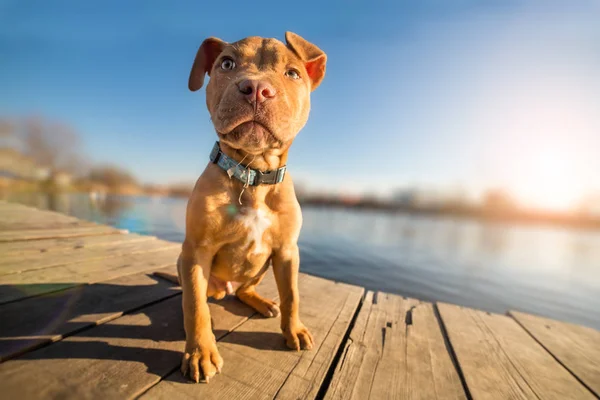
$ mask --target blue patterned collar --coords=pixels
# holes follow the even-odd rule
[[[210,154],[210,161],[215,164],[216,164],[228,174],[230,178],[234,177],[243,183],[248,186],[257,186],[261,184],[276,184],[282,182],[284,178],[286,170],[286,166],[281,167],[276,170],[262,171],[249,168],[239,163],[222,152],[219,145],[219,142],[216,142]]]

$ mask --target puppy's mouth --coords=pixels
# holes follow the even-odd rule
[[[236,141],[244,139],[251,142],[262,143],[275,139],[275,137],[270,129],[264,124],[255,120],[243,121],[237,125],[227,133],[219,132],[218,133],[221,138],[231,141]]]

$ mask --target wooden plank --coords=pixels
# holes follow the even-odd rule
[[[512,319],[503,315],[493,314],[449,304],[439,304],[440,313],[470,392],[473,398],[506,399],[595,399],[594,395],[583,386],[524,330]]]
[[[362,296],[363,289],[349,285],[339,284],[323,279],[301,274],[299,282],[301,297],[301,319],[311,331],[316,341],[316,347],[309,351],[295,352],[286,348],[279,326],[279,318],[266,319],[257,315],[247,321],[224,338],[219,344],[219,349],[225,361],[224,370],[207,385],[194,385],[187,382],[178,371],[171,374],[164,380],[147,392],[143,397],[149,399],[165,399],[189,397],[206,399],[219,398],[251,399],[272,398],[315,398],[332,361],[339,347]]]
[[[54,217],[73,218],[72,216],[64,214],[51,210],[41,209],[34,207],[26,206],[22,204],[12,203],[8,206],[0,206],[0,217],[2,217],[2,220],[10,221],[14,221],[20,218],[27,218],[31,215],[45,215]]]
[[[143,239],[127,243],[120,242],[105,246],[90,248],[71,249],[63,252],[54,252],[50,254],[42,253],[37,253],[33,255],[21,256],[8,256],[0,260],[0,276],[30,271],[41,270],[61,265],[67,265],[76,263],[89,262],[100,259],[105,259],[152,251],[162,248],[179,244],[158,240],[153,237],[141,237]],[[39,271],[41,275],[43,272]]]
[[[5,227],[0,227],[0,231],[5,233],[14,232],[19,234],[23,231],[55,230],[72,229],[91,228],[98,228],[98,225],[90,222],[79,222],[77,223],[71,223],[65,224],[61,223],[47,224],[20,224],[19,226],[15,226],[9,229],[3,228]]]
[[[46,213],[37,211],[29,211],[25,216],[10,216],[0,217],[0,230],[6,231],[9,230],[42,229],[51,229],[57,227],[94,226],[99,225],[92,222],[82,220],[64,215],[47,215]]]
[[[9,202],[5,200],[0,200],[0,211],[2,211],[9,210],[7,211],[23,209],[28,207],[19,203],[11,202]]]
[[[21,212],[35,211],[40,212],[45,212],[56,213],[50,210],[29,205],[13,202],[5,202],[2,204],[0,204],[0,214],[15,214]]]
[[[7,399],[20,398],[111,399],[133,398],[159,382],[161,378],[179,368],[184,347],[184,335],[180,296],[176,296],[128,315],[123,316],[107,323],[79,333],[43,348],[30,352],[19,358],[0,364],[0,381],[2,385],[2,396]],[[241,324],[254,312],[231,295],[222,300],[209,305],[214,322],[215,336],[219,339]],[[274,289],[274,279],[266,279],[266,286]],[[204,385],[189,385],[190,387],[199,388]]]
[[[511,311],[510,314],[544,347],[595,394],[600,398],[600,332],[591,328],[553,320],[516,311]]]
[[[0,242],[8,242],[49,238],[86,236],[95,235],[102,235],[122,232],[117,229],[78,219],[74,217],[51,211],[45,210],[40,210],[14,203],[4,202],[0,204]]]
[[[110,281],[79,287],[0,306],[0,361],[4,361],[44,344],[57,341],[68,335],[87,327],[104,323],[114,319],[125,313],[149,303],[164,299],[179,293],[179,288],[164,280],[143,273],[118,278]],[[161,270],[167,273],[176,273],[176,266]]]
[[[46,255],[50,255],[54,253],[60,253],[69,250],[77,250],[112,245],[119,243],[128,243],[145,240],[151,236],[147,236],[135,234],[120,234],[116,235],[90,236],[69,238],[47,239],[16,242],[10,242],[0,243],[0,260],[5,260],[9,257],[18,256],[27,256],[42,253]]]
[[[444,339],[431,304],[390,294],[368,292],[337,366],[324,398],[329,400],[338,399],[371,399],[390,398],[423,399],[466,399],[460,379],[445,345]]]
[[[101,235],[106,235],[126,233],[126,231],[107,226],[97,225],[98,226],[75,227],[71,228],[49,229],[20,230],[6,231],[0,231],[0,242],[9,242],[29,240],[35,240],[53,238],[62,238],[77,237]]]
[[[97,224],[79,219],[68,215],[46,210],[40,210],[33,208],[27,208],[16,210],[8,210],[0,213],[0,230],[4,231],[13,230],[51,229],[55,228],[64,227],[91,226],[99,226]]]
[[[40,294],[49,293],[88,283],[95,283],[154,269],[174,265],[180,252],[180,245],[162,241],[157,241],[157,247],[144,253],[78,263],[48,268],[43,270],[43,274],[38,271],[28,271],[23,273],[0,276],[0,304],[35,296]]]

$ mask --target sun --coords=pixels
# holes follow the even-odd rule
[[[551,211],[568,211],[573,209],[583,194],[583,190],[580,184],[575,166],[577,161],[565,149],[551,148],[544,148],[532,154],[526,163],[526,168],[522,171],[517,172],[516,178],[517,183],[516,191],[518,196],[526,206]]]

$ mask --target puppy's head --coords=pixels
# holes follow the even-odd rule
[[[318,47],[292,32],[286,32],[286,45],[277,40],[258,37],[249,37],[233,43],[228,43],[216,38],[205,39],[197,53],[189,79],[189,90],[196,91],[203,86],[205,74],[211,76],[206,91],[207,106],[213,123],[220,140],[237,149],[256,154],[266,149],[286,149],[307,121],[310,108],[310,93],[319,86],[325,74],[326,56]]]

